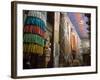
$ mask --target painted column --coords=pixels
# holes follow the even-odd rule
[[[54,22],[54,53],[53,51],[54,55],[53,53],[54,61],[54,67],[58,67],[59,65],[59,27],[60,23],[59,25],[60,21],[60,12],[55,12],[54,16],[55,14],[54,19],[55,17]]]

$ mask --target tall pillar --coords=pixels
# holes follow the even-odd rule
[[[60,12],[55,12],[54,17],[54,53],[53,51],[54,54],[53,55],[54,59],[53,57],[54,61],[54,67],[58,67],[59,65],[59,27],[60,23],[59,25],[60,21]]]

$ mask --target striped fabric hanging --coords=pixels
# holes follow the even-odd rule
[[[47,19],[45,11],[44,13],[42,12],[41,12],[37,11],[39,12],[35,11],[29,11],[28,15],[27,16],[25,22],[24,20],[24,24],[23,33],[24,31],[23,38],[23,52],[28,53],[37,54],[42,55],[43,54],[43,50],[45,43],[45,39],[44,39],[46,28],[46,17]]]

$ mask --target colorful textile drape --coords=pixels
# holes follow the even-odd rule
[[[43,50],[45,43],[44,35],[46,30],[46,25],[44,21],[44,20],[41,19],[41,18],[31,15],[29,17],[29,14],[24,22],[24,26],[23,31],[24,32],[23,37],[23,44],[24,42],[23,47],[23,52],[33,54],[37,54],[42,55],[43,54]]]

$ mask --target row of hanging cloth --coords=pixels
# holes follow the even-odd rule
[[[33,43],[29,44],[24,44],[23,47],[23,51],[26,53],[30,53],[42,55],[43,53],[43,47]]]
[[[34,25],[39,27],[44,31],[46,31],[46,27],[45,29],[46,26],[43,20],[37,17],[29,16],[28,15],[25,21],[24,25]]]
[[[28,17],[27,15],[26,19],[24,23],[24,27],[23,32],[24,30],[23,40],[24,44],[23,45],[23,52],[37,54],[41,55],[40,54],[42,55],[43,54],[43,50],[45,43],[44,34],[46,30],[46,25],[44,21],[45,20],[43,20],[40,18],[33,15],[31,15],[35,13],[30,11],[31,14],[28,14]],[[41,15],[41,12],[40,13]]]
[[[33,25],[27,25],[25,26],[24,27],[24,33],[26,33],[37,34],[43,37],[44,38],[45,33],[40,27]]]
[[[46,25],[47,17],[47,12],[43,11],[29,11],[28,16],[32,16],[37,17],[43,20]]]
[[[42,37],[36,34],[24,34],[23,41],[26,43],[37,43],[37,44],[42,46],[43,48],[44,46],[44,42],[45,44],[44,40],[45,41]]]

